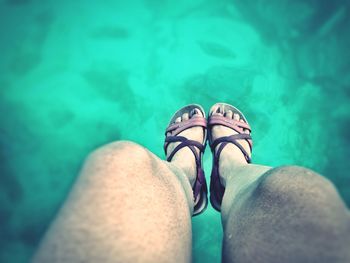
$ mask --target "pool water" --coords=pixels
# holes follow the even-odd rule
[[[180,107],[193,102],[201,104],[208,110],[214,103],[222,101],[233,104],[243,111],[253,128],[254,147],[253,162],[272,166],[295,164],[308,167],[324,175],[333,182],[346,202],[350,204],[350,62],[350,2],[339,0],[270,0],[162,1],[158,0],[130,1],[76,1],[0,0],[1,55],[0,64],[0,226],[0,262],[27,262],[70,189],[87,154],[96,147],[115,140],[131,140],[140,143],[162,158],[164,130],[172,114]],[[193,219],[193,262],[220,262],[222,232],[219,214],[210,207],[205,213]],[[210,175],[211,157],[208,150],[204,160],[207,179]]]

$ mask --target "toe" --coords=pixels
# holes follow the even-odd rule
[[[250,134],[249,130],[247,129],[243,129],[243,132],[246,134]],[[244,119],[239,119],[240,122],[246,123]]]
[[[189,119],[189,113],[187,112],[183,114],[182,117],[182,121],[185,121]]]
[[[190,112],[190,118],[192,118],[194,116],[202,116],[202,115],[199,109],[196,108],[194,109]]]
[[[223,107],[224,106],[219,105],[215,107],[212,112],[212,115],[218,115],[222,116],[224,112]]]
[[[224,116],[230,119],[232,119],[233,115],[233,112],[230,110],[229,110],[225,112]]]
[[[217,113],[217,109],[220,107],[218,106],[214,107],[213,107],[210,112],[209,115],[211,116],[212,115],[216,115]]]
[[[250,134],[250,131],[247,129],[243,129],[243,132],[246,134]],[[240,119],[240,122],[247,123],[242,119]]]

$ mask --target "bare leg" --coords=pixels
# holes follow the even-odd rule
[[[272,169],[270,167],[247,164],[240,150],[235,145],[228,145],[223,151],[220,158],[220,172],[222,181],[226,188],[222,204],[222,220],[224,229],[223,252],[223,262],[350,262],[350,218],[348,210],[332,184],[326,179],[307,169],[298,167],[284,167]],[[215,137],[232,134],[232,130],[224,127],[214,126],[213,131]],[[248,144],[242,140],[241,144],[249,151]]]
[[[195,177],[195,161],[193,153],[187,148],[183,148],[176,153],[171,163],[163,161],[144,148],[134,143],[128,142],[116,142],[105,146],[97,150],[89,156],[68,198],[49,229],[32,261],[35,262],[173,262],[190,262],[192,246],[191,219],[193,208],[193,195],[191,187]],[[203,141],[203,129],[199,127],[194,127],[179,134],[193,140]],[[171,143],[168,148],[169,155],[178,143]],[[189,114],[185,113],[177,122],[190,118]]]
[[[46,235],[35,257],[33,262],[152,262],[156,259],[160,262],[175,262],[177,258],[185,262],[189,262],[191,258],[191,217],[192,201],[190,185],[183,172],[174,166],[170,167],[166,162],[162,161],[142,147],[130,142],[117,142],[103,147],[95,152],[88,158],[76,183],[70,195]]]
[[[246,171],[242,168],[236,172],[232,168],[223,169],[223,176],[227,178],[226,183],[227,190],[224,197],[222,215],[224,229],[223,262],[350,262],[350,218],[348,210],[332,184],[323,177],[309,170],[299,167],[286,167],[276,168],[260,175],[256,174],[257,180],[249,182],[235,176],[252,176],[254,166],[248,165]],[[242,184],[247,184],[243,187],[236,187]]]

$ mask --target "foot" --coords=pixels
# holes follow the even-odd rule
[[[191,186],[193,186],[196,179],[196,174],[197,176],[195,157],[192,151],[187,147],[185,147],[177,151],[177,152],[172,159],[171,162],[173,164],[182,170],[183,170],[186,175],[189,179]],[[193,127],[185,130],[179,133],[178,136],[183,136],[190,140],[198,141],[202,144],[204,144],[205,133],[203,127],[196,126],[198,127]],[[179,123],[187,120],[196,116],[204,117],[199,109],[195,108],[187,112],[184,112],[181,117],[176,118],[175,123]],[[171,154],[177,145],[180,144],[179,142],[169,143],[167,150],[167,158]],[[199,150],[195,147],[198,154]]]
[[[220,155],[219,166],[219,171],[224,169],[224,167],[234,164],[239,165],[247,165],[247,162],[243,154],[239,148],[235,144],[230,143],[225,146]],[[211,110],[210,115],[215,115],[224,116],[225,118],[232,119],[243,122],[245,122],[238,113],[232,111],[223,104],[219,104]],[[211,131],[211,134],[213,141],[218,138],[225,136],[233,135],[238,133],[232,129],[222,125],[214,125]],[[244,148],[247,152],[251,156],[250,146],[246,140],[243,139],[238,141]],[[221,144],[218,144],[215,149],[215,153],[217,151]],[[251,133],[246,129],[243,131],[248,134]]]

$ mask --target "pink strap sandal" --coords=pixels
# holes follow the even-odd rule
[[[223,185],[220,180],[219,169],[219,161],[220,155],[222,151],[227,144],[231,143],[237,146],[240,150],[246,159],[247,163],[251,163],[251,158],[249,154],[242,146],[237,140],[243,139],[247,141],[249,145],[251,152],[252,150],[252,140],[251,135],[244,132],[244,128],[245,129],[249,130],[249,134],[252,131],[245,117],[238,109],[231,105],[222,103],[218,103],[233,112],[239,114],[240,118],[244,120],[244,122],[238,121],[224,117],[225,116],[213,115],[208,117],[209,139],[209,144],[213,154],[213,165],[211,174],[210,187],[210,201],[212,205],[217,211],[221,211],[221,205],[225,189]],[[229,136],[220,137],[213,141],[210,131],[214,125],[222,125],[232,129],[238,133],[233,135]],[[221,143],[216,152],[214,149]],[[212,109],[218,105],[216,103],[212,108]]]
[[[202,167],[202,159],[204,152],[206,144],[207,128],[207,122],[205,117],[198,116],[193,117],[188,120],[177,123],[174,123],[175,120],[186,112],[190,112],[194,109],[198,109],[202,112],[203,116],[205,116],[204,109],[200,106],[195,104],[191,104],[182,108],[174,114],[170,121],[170,123],[165,133],[166,138],[165,139],[164,149],[166,154],[169,143],[180,142],[170,154],[167,159],[168,162],[170,162],[177,151],[184,147],[188,147],[193,153],[195,157],[197,173],[195,182],[192,188],[193,189],[194,203],[194,209],[193,216],[198,215],[206,209],[208,201],[207,194],[207,186],[205,178],[204,171]],[[204,142],[202,143],[192,140],[187,139],[186,137],[180,136],[178,134],[183,131],[190,128],[194,127],[199,126],[203,127],[204,133]],[[197,152],[195,148],[199,148],[199,155]]]

